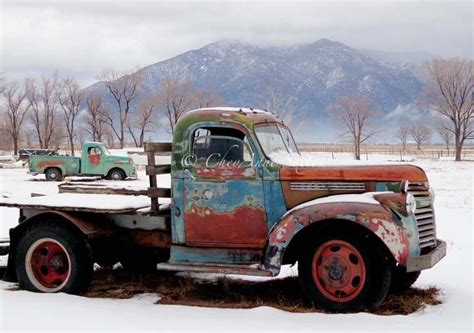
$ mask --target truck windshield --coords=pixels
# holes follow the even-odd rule
[[[290,131],[286,128],[275,124],[275,125],[258,126],[255,130],[257,137],[264,152],[268,156],[276,154],[299,154],[299,152]]]
[[[104,146],[102,146],[103,151],[105,155],[110,155],[110,153],[106,147]]]

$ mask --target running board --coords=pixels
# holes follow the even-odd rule
[[[204,263],[178,262],[169,262],[167,263],[160,263],[156,266],[158,270],[175,271],[203,272],[206,273],[230,274],[241,275],[268,276],[270,277],[273,276],[272,272],[263,270],[259,266],[261,265],[231,265],[208,263],[210,264]]]

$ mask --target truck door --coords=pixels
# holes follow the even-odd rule
[[[104,170],[104,165],[103,160],[104,156],[102,151],[99,146],[90,146],[86,148],[85,156],[82,156],[82,169],[80,173],[90,175],[102,175]]]
[[[191,246],[227,248],[250,248],[259,249],[264,247],[268,232],[267,228],[263,191],[263,183],[258,169],[252,165],[253,153],[248,141],[243,133],[239,130],[227,128],[200,128],[193,133],[191,158],[183,162],[184,172],[184,198],[185,208],[184,217],[186,245]]]

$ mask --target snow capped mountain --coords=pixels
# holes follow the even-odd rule
[[[240,42],[226,41],[213,43],[196,50],[192,50],[167,60],[150,65],[140,70],[147,77],[143,87],[145,94],[150,94],[160,89],[160,83],[165,77],[170,76],[194,81],[197,87],[212,87],[222,95],[227,105],[251,107],[263,107],[265,92],[271,89],[283,96],[294,98],[295,107],[311,119],[325,117],[326,108],[340,95],[361,93],[368,96],[386,114],[401,104],[411,103],[418,94],[421,84],[420,80],[409,70],[402,66],[396,66],[371,57],[367,53],[350,47],[342,43],[325,39],[321,39],[311,44],[288,47],[261,47]],[[99,83],[87,89],[100,89]]]

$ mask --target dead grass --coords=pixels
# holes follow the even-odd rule
[[[156,303],[163,304],[174,304],[207,307],[230,308],[252,308],[260,306],[268,306],[291,312],[323,312],[320,310],[309,306],[302,301],[303,297],[297,277],[290,277],[282,279],[259,282],[236,280],[225,278],[221,278],[214,281],[204,281],[187,277],[180,277],[158,272],[153,274],[134,274],[119,270],[101,270],[96,272],[91,286],[85,296],[101,298],[130,298],[137,294],[146,293],[154,293],[162,296]],[[406,292],[396,295],[389,295],[380,308],[374,313],[381,315],[406,315],[421,310],[427,305],[435,305],[440,304],[440,290],[434,286],[426,289],[412,288]]]

